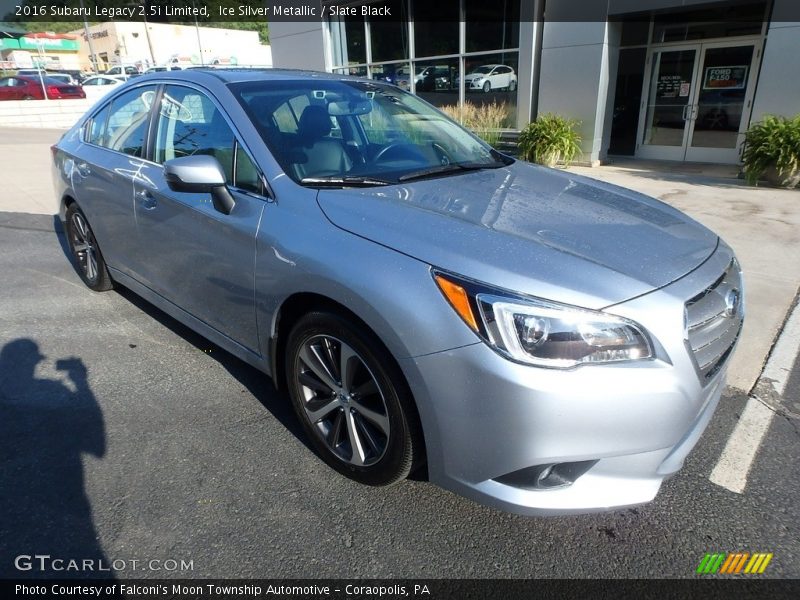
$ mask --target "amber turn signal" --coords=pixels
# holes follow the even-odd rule
[[[459,315],[474,331],[478,332],[478,325],[470,303],[469,298],[465,289],[437,273],[434,277],[437,284],[444,295],[455,310]]]

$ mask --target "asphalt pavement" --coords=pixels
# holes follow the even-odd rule
[[[735,494],[708,480],[748,398],[729,387],[709,428],[679,474],[665,483],[655,502],[641,507],[592,515],[548,518],[523,518],[484,507],[433,486],[422,476],[387,489],[366,488],[339,476],[322,463],[306,445],[288,404],[262,375],[125,290],[96,294],[84,287],[64,254],[65,240],[52,216],[0,212],[0,538],[0,577],[42,575],[35,570],[20,573],[13,567],[16,556],[39,554],[68,558],[97,556],[124,566],[118,577],[377,577],[539,578],[544,577],[695,577],[696,566],[707,552],[772,552],[774,557],[763,577],[800,577],[800,421],[788,411],[775,417],[755,460],[744,494]],[[797,364],[785,392],[787,408],[800,404]]]

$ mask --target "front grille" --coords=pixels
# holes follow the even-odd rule
[[[711,379],[722,367],[732,352],[741,330],[744,314],[743,292],[741,274],[738,264],[734,259],[723,274],[707,288],[686,303],[686,315],[688,342],[698,373],[705,382]]]

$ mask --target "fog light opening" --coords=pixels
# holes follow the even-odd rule
[[[549,490],[568,487],[595,465],[599,460],[591,460],[575,462],[552,463],[523,468],[494,479],[497,483],[528,490]]]

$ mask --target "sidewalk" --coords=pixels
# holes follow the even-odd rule
[[[749,392],[756,382],[775,339],[782,326],[800,285],[800,190],[783,190],[748,186],[737,178],[738,167],[627,160],[600,167],[571,167],[570,171],[635,190],[657,198],[685,212],[720,235],[736,252],[744,271],[747,315],[741,339],[728,371],[728,385]]]
[[[55,198],[52,183],[51,167],[52,163],[50,146],[59,140],[66,129],[13,128],[0,128],[0,161],[2,177],[2,196],[0,196],[0,211],[42,214],[54,214],[58,212],[58,203]]]
[[[633,189],[660,199],[682,210],[723,237],[736,251],[745,272],[747,317],[742,337],[729,369],[728,384],[741,390],[750,391],[758,378],[774,340],[782,325],[800,284],[800,190],[780,190],[747,186],[735,177],[738,171],[736,167],[640,161],[622,161],[612,165],[593,168],[573,167],[570,171]],[[52,191],[49,145],[57,141],[64,130],[3,128],[0,132],[0,163],[3,167],[3,193],[0,197],[0,211],[46,214],[56,214],[58,205]]]

